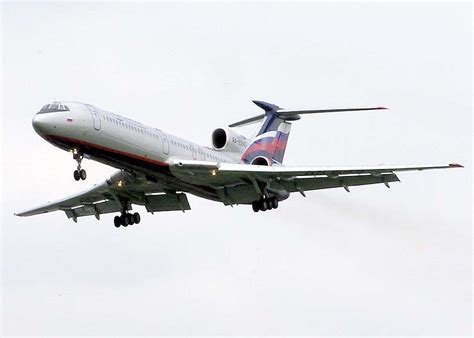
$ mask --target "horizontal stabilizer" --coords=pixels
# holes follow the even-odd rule
[[[326,113],[341,112],[360,111],[381,110],[385,110],[389,108],[383,107],[368,107],[366,108],[353,108],[331,109],[318,109],[296,110],[277,110],[278,115],[281,117],[294,115],[299,114],[297,115],[306,114],[313,114]]]
[[[353,108],[325,109],[313,109],[291,110],[283,109],[273,104],[268,103],[261,101],[253,101],[256,105],[265,110],[265,114],[261,114],[230,124],[229,127],[234,127],[243,126],[259,122],[266,116],[266,114],[271,114],[276,116],[282,120],[289,121],[294,121],[300,119],[300,115],[307,114],[316,114],[327,113],[344,112],[361,111],[382,110],[389,109],[385,107],[375,107]]]
[[[230,127],[235,127],[248,125],[259,122],[260,121],[265,117],[265,114],[262,114],[249,118],[233,123],[228,126]]]

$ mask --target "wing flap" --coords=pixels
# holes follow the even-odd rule
[[[186,195],[183,193],[178,193],[176,194],[170,194],[148,195],[146,197],[146,201],[145,206],[148,212],[172,211],[181,210],[183,211],[191,209]]]
[[[121,205],[117,201],[113,200],[109,200],[96,203],[86,204],[73,208],[68,208],[62,207],[58,209],[65,211],[68,218],[74,218],[86,216],[106,214],[108,213],[119,212],[121,211]]]
[[[279,182],[287,192],[297,192],[315,190],[335,188],[346,188],[352,186],[357,186],[375,184],[385,184],[387,185],[391,182],[395,182],[399,181],[398,177],[394,174],[384,174],[379,176],[365,175],[355,175],[336,178],[322,177],[309,177],[289,179]]]

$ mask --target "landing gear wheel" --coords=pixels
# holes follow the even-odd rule
[[[271,201],[272,207],[273,209],[277,209],[278,207],[278,200],[275,198],[274,197]]]
[[[80,179],[85,180],[87,176],[86,171],[82,169],[81,168],[81,164],[84,157],[82,153],[79,149],[71,149],[72,155],[73,153],[73,158],[77,163],[77,168],[74,172],[74,177],[76,181],[79,181]]]
[[[141,220],[140,214],[136,212],[133,215],[134,222],[135,224],[139,224]]]
[[[268,208],[266,201],[267,200],[264,200],[260,201],[260,210],[262,211],[266,211]]]
[[[76,169],[73,173],[74,178],[77,182],[78,181],[81,179],[80,174],[81,173],[77,170]]]
[[[252,203],[252,208],[254,212],[258,212],[260,209],[259,201],[255,201],[253,202]]]
[[[127,227],[129,224],[129,220],[126,214],[125,214],[120,217],[121,219],[122,226]]]
[[[119,216],[115,216],[114,219],[114,226],[118,228],[121,226],[121,220]]]
[[[83,169],[82,168],[79,172],[80,177],[83,181],[84,180],[87,178],[87,174],[85,170]]]
[[[134,218],[132,214],[126,214],[126,218],[127,218],[129,224],[132,225],[135,223],[134,220]]]
[[[268,210],[272,210],[273,209],[273,205],[272,200],[268,199],[264,202],[267,204],[267,208]]]

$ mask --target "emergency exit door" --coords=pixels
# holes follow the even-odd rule
[[[86,105],[87,107],[90,111],[92,115],[93,121],[93,125],[95,130],[100,130],[101,128],[101,123],[100,116],[97,110],[94,106],[88,105]]]

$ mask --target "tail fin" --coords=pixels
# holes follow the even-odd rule
[[[282,164],[292,123],[287,122],[286,119],[281,119],[276,112],[281,108],[269,103],[258,101],[252,101],[258,106],[265,110],[265,114],[260,116],[253,121],[248,122],[242,121],[246,124],[263,120],[259,129],[256,135],[252,140],[247,148],[241,157],[242,163],[262,165],[271,165],[275,163]],[[238,125],[243,125],[243,123]]]
[[[295,121],[301,119],[300,114],[313,114],[339,112],[375,110],[388,109],[384,107],[362,108],[357,108],[306,110],[285,110],[273,104],[261,101],[252,101],[266,112],[260,115],[231,124],[229,127],[234,127],[246,125],[262,121],[260,128],[255,137],[251,142],[241,157],[242,162],[249,164],[265,165],[282,164],[291,127],[290,121]]]

